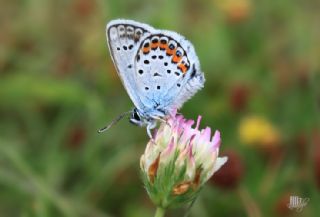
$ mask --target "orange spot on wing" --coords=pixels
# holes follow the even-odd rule
[[[168,45],[166,44],[162,44],[161,42],[160,47],[160,49],[165,50],[169,49],[168,48]]]
[[[152,43],[151,46],[152,49],[154,49],[158,48],[159,44],[159,42],[155,42],[157,43]]]
[[[187,69],[188,69],[186,65],[181,63],[178,65],[178,68],[184,73],[186,73]]]
[[[176,49],[171,50],[169,47],[167,47],[166,52],[166,54],[170,56],[174,54],[176,51]]]
[[[149,53],[150,49],[150,47],[143,47],[142,50],[143,53],[145,54]]]
[[[172,62],[177,63],[182,59],[182,56],[178,57],[177,55],[174,55],[172,59]]]

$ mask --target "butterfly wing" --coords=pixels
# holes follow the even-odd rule
[[[157,30],[148,25],[129,20],[113,20],[107,24],[107,28],[106,33],[110,52],[120,78],[127,92],[134,104],[144,116],[155,117],[162,117],[179,108],[201,88],[203,87],[204,81],[204,76],[200,69],[199,61],[192,44],[182,36],[174,32],[162,30]]]
[[[135,62],[135,57],[140,45],[141,41],[151,33],[154,29],[148,25],[133,21],[127,20],[118,19],[112,21],[108,23],[106,29],[106,33],[108,44],[109,49],[115,66],[118,74],[129,96],[133,102],[135,106],[139,109],[143,109],[144,106],[136,92],[137,86],[135,75],[135,70],[134,66]]]
[[[174,32],[168,31],[156,30],[142,40],[135,58],[135,74],[137,93],[141,98],[142,104],[147,105],[146,112],[151,116],[164,116],[179,108],[200,89],[203,87],[205,81],[204,76],[200,69],[199,61],[192,44],[182,36]]]
[[[192,44],[187,40],[184,37],[180,36],[181,37],[179,41],[180,46],[185,50],[185,55],[181,60],[185,59],[187,63],[185,66],[185,72],[181,66],[181,62],[177,64],[177,69],[180,69],[183,74],[182,82],[180,82],[184,85],[178,88],[171,92],[168,91],[166,103],[162,104],[170,108],[178,109],[197,92],[204,87],[205,79],[204,73],[201,71],[200,64],[199,60],[197,56],[194,48]],[[172,97],[171,94],[175,94],[175,97]],[[170,34],[177,35],[175,32]],[[179,36],[174,37],[180,37]]]

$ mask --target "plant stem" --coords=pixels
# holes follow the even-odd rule
[[[165,209],[161,207],[157,207],[157,209],[154,217],[164,217],[165,213]]]
[[[251,196],[249,192],[245,186],[239,186],[237,191],[239,196],[242,201],[243,205],[244,205],[247,212],[247,216],[250,217],[261,217],[261,211],[258,206],[254,199]]]

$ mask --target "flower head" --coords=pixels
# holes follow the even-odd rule
[[[208,127],[199,131],[199,126],[201,118],[199,115],[195,128],[192,128],[194,121],[185,119],[180,115],[168,119],[167,123],[162,123],[153,140],[150,140],[144,153],[141,158],[140,163],[145,185],[150,197],[156,205],[166,208],[170,206],[177,206],[186,202],[190,201],[195,198],[201,187],[213,174],[216,171],[227,161],[226,157],[219,158],[218,154],[221,141],[219,131],[215,131],[214,135],[211,138],[211,129]]]

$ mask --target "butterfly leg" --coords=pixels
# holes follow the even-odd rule
[[[151,130],[155,128],[156,126],[156,122],[154,121],[149,121],[147,124],[147,128],[146,126],[147,130],[147,133],[150,139],[153,140],[154,140],[152,134]]]
[[[152,118],[161,122],[164,123],[170,127],[172,126],[170,125],[167,119],[163,119],[157,116],[152,116]]]
[[[153,140],[152,134],[151,131],[151,127],[150,129],[149,125],[147,125],[147,133],[149,137],[149,138]]]

